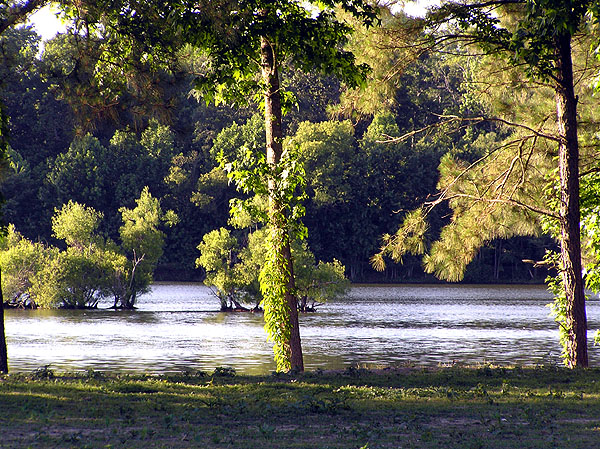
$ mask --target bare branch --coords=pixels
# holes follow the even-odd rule
[[[462,117],[451,115],[440,115],[434,114],[444,120],[409,132],[401,136],[378,141],[376,143],[395,143],[404,141],[418,134],[421,134],[437,127],[456,122],[469,122],[475,124],[486,122],[496,122],[504,124],[508,126],[519,128],[526,130],[538,137],[554,141],[558,143],[560,139],[554,135],[548,134],[525,125],[508,121],[504,119],[496,117],[486,117],[482,116],[476,117]]]

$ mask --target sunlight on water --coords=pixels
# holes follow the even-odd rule
[[[435,365],[442,363],[559,364],[558,332],[546,305],[552,298],[543,286],[514,286],[405,285],[401,286],[355,286],[347,297],[321,307],[318,312],[301,316],[301,332],[307,369],[342,369],[354,363],[363,366],[408,364]],[[216,366],[229,366],[246,373],[267,373],[274,370],[271,345],[267,343],[261,314],[218,312],[218,301],[207,287],[196,284],[156,284],[150,293],[141,298],[137,311],[94,310],[90,311],[46,310],[28,311],[7,310],[6,328],[11,369],[15,371],[30,371],[49,364],[56,370],[81,370],[90,369],[127,372],[178,372],[188,369],[212,371]],[[591,300],[587,306],[591,330],[600,327],[600,302]],[[591,348],[591,364],[600,361],[596,348]]]

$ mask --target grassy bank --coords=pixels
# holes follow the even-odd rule
[[[353,368],[339,373],[312,372],[297,376],[248,377],[235,375],[229,370],[216,370],[213,374],[193,373],[170,376],[107,376],[96,372],[74,375],[55,375],[45,369],[31,375],[11,375],[0,378],[0,448],[262,448],[516,448],[587,448],[600,446],[600,370],[571,371],[553,368],[478,368],[409,369],[387,370],[375,372]]]

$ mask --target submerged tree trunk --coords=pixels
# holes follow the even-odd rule
[[[8,373],[8,361],[6,341],[5,335],[4,318],[4,302],[2,290],[0,287],[0,373]],[[1,284],[1,270],[0,272],[0,286]]]
[[[289,346],[291,354],[291,370],[304,371],[297,307],[297,299],[295,295],[295,283],[291,251],[285,206],[275,193],[276,187],[272,179],[269,183],[269,207],[270,225],[274,228],[272,232],[286,235],[283,247],[282,262],[285,266],[281,267],[283,272],[287,274],[288,281],[284,288],[289,318],[290,329],[291,327]],[[281,97],[276,57],[276,53],[271,43],[264,36],[261,40],[261,51],[262,77],[266,87],[264,98],[265,104],[265,119],[267,163],[273,168],[279,164],[282,154],[282,143],[283,139]]]
[[[585,306],[585,297],[582,276],[580,232],[579,175],[579,152],[577,132],[577,100],[574,94],[573,69],[571,55],[571,34],[563,33],[557,37],[557,80],[556,91],[557,121],[560,141],[559,146],[560,210],[560,215],[562,278],[566,296],[566,329],[568,333],[567,350],[568,363],[570,367],[588,367],[587,340],[587,322]]]

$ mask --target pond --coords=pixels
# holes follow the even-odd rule
[[[300,315],[301,333],[306,369],[342,369],[352,365],[368,367],[412,364],[431,365],[454,363],[473,364],[483,363],[506,364],[561,364],[557,328],[546,306],[552,299],[544,286],[400,285],[389,286],[354,286],[347,297],[326,304],[313,313]],[[134,311],[96,310],[10,310],[6,311],[6,328],[10,367],[13,372],[26,372],[47,365],[57,371],[75,371],[93,369],[100,371],[168,373],[190,370],[212,371],[216,367],[234,367],[239,373],[262,374],[275,370],[271,346],[266,340],[261,314],[218,312],[218,301],[207,287],[200,284],[179,284],[155,284],[151,292],[140,299],[139,309]],[[587,306],[589,326],[592,331],[600,327],[600,302],[592,299]],[[599,365],[600,352],[590,344],[590,364]]]

